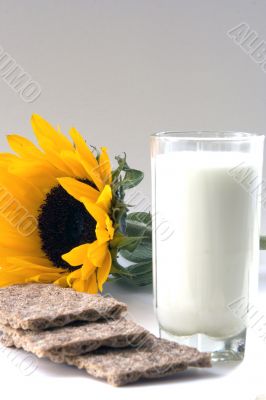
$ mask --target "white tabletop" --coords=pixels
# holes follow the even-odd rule
[[[261,339],[255,329],[250,329],[248,333],[246,355],[243,363],[234,363],[209,369],[191,369],[178,374],[174,378],[138,383],[129,386],[117,388],[111,386],[104,382],[91,378],[82,370],[67,366],[55,364],[45,359],[38,359],[21,350],[0,348],[1,394],[5,393],[11,399],[17,399],[21,396],[29,400],[44,399],[57,399],[64,400],[81,398],[97,400],[104,398],[109,400],[130,399],[138,399],[139,397],[162,398],[173,395],[175,399],[198,399],[211,400],[228,399],[255,400],[257,396],[264,394],[266,398],[266,266],[262,266],[260,272],[260,291],[258,308],[261,313],[265,313],[264,329],[265,341]],[[129,307],[129,312],[134,319],[154,333],[158,334],[158,329],[153,310],[152,292],[151,288],[135,288],[119,284],[108,284],[106,290],[116,298],[126,302]]]

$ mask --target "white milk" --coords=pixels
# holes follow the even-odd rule
[[[160,224],[161,218],[166,219],[174,230],[171,236],[166,240],[157,233],[155,239],[154,283],[156,291],[156,301],[157,317],[162,328],[178,336],[184,336],[202,333],[215,338],[223,338],[236,335],[245,329],[244,324],[227,306],[243,296],[248,302],[250,273],[256,273],[255,266],[257,262],[259,226],[258,217],[257,196],[249,193],[230,175],[230,170],[245,161],[241,171],[250,176],[259,175],[255,160],[249,159],[241,153],[220,152],[178,152],[158,155],[155,160],[156,167],[155,201],[152,209],[156,214],[155,231]]]

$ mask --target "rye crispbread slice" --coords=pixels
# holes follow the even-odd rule
[[[66,356],[64,361],[68,364],[86,370],[88,374],[94,377],[105,379],[110,384],[117,386],[125,385],[139,380],[145,378],[158,378],[173,375],[190,367],[211,367],[211,358],[209,353],[203,353],[194,348],[182,345],[163,339],[158,339],[153,336],[153,340],[147,341],[145,345],[136,348],[114,349],[107,349],[105,348],[99,349],[94,352],[79,356],[70,357]]]
[[[101,322],[80,323],[59,328],[41,331],[32,331],[12,328],[8,326],[0,325],[0,329],[3,333],[1,340],[2,344],[8,347],[14,346],[33,353],[39,357],[47,357],[55,362],[63,363],[66,356],[72,356],[87,353],[97,349],[102,346],[118,348],[129,347],[140,345],[148,339],[151,335],[146,329],[129,320],[123,318],[118,319]]]
[[[44,329],[64,326],[74,321],[94,321],[108,318],[112,319],[120,317],[127,309],[127,305],[116,300],[110,297],[106,298],[100,295],[94,295],[78,292],[68,288],[62,288],[53,284],[42,284],[35,283],[31,284],[16,285],[5,287],[0,289],[0,323],[3,325],[8,325],[14,328],[18,328],[32,330],[44,330]]]
[[[100,296],[74,292],[70,289],[63,289],[53,285],[41,284],[30,284],[26,285],[18,285],[6,288],[0,290],[0,321],[4,332],[0,341],[7,346],[16,346],[21,347],[23,342],[23,348],[27,347],[25,339],[27,335],[52,334],[52,332],[67,329],[59,327],[73,322],[69,328],[88,326],[99,323],[78,323],[74,321],[93,321],[101,318],[105,319],[100,323],[104,327],[108,324],[107,318],[118,317],[126,309],[126,305],[118,302],[112,298],[105,298]],[[115,386],[119,386],[136,381],[143,378],[157,378],[175,374],[189,367],[211,367],[210,353],[201,353],[197,349],[177,344],[163,339],[158,339],[149,333],[146,337],[141,340],[136,347],[116,348],[101,347],[91,352],[81,355],[69,355],[56,346],[56,351],[45,349],[45,355],[55,362],[62,362],[84,369],[92,376],[104,379],[109,383]],[[38,351],[38,339],[34,342],[31,335],[28,344],[28,349]],[[58,328],[43,332],[27,332],[22,329],[30,329],[34,330],[52,328]],[[61,348],[68,345],[65,335],[62,339]],[[54,344],[54,338],[50,344]],[[77,341],[72,349],[77,345]],[[85,346],[84,351],[88,351]]]

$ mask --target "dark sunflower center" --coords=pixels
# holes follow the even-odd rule
[[[72,267],[60,257],[79,245],[93,242],[96,238],[95,232],[96,222],[86,209],[83,204],[75,199],[70,195],[60,186],[55,186],[47,195],[45,201],[40,208],[38,220],[38,227],[42,245],[42,249],[50,261],[57,267],[61,267],[72,270],[80,267]],[[95,188],[94,184],[87,180],[81,181]]]

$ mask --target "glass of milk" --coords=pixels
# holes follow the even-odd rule
[[[202,351],[211,351],[213,360],[241,360],[244,356],[248,310],[255,303],[258,274],[261,190],[264,135],[238,132],[163,132],[151,136],[153,241],[153,265],[154,303],[162,337],[175,340],[182,344],[192,345]]]

